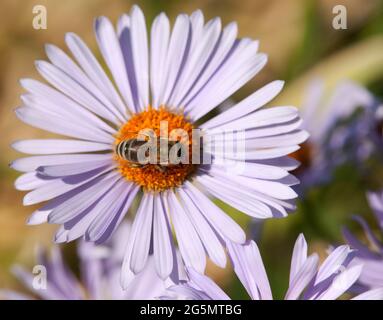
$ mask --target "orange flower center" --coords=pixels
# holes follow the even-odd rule
[[[164,137],[173,141],[179,141],[189,146],[187,148],[189,163],[170,164],[165,166],[158,164],[140,164],[136,163],[129,158],[120,156],[115,153],[115,159],[118,164],[118,169],[123,176],[128,180],[136,183],[148,191],[161,191],[180,186],[189,176],[195,169],[195,165],[191,164],[192,136],[193,125],[187,121],[182,113],[177,114],[169,111],[164,107],[157,109],[150,107],[148,109],[132,116],[120,129],[116,137],[115,143],[116,148],[121,142],[132,139],[137,139],[140,133],[150,130],[155,133],[157,139]],[[184,138],[172,134],[172,132],[179,132],[180,128],[184,134]],[[184,140],[186,135],[187,140]]]
[[[313,146],[309,143],[307,141],[302,144],[301,143],[300,149],[296,151],[289,155],[300,162],[300,166],[296,169],[294,171],[295,174],[299,174],[304,171],[311,166],[312,162],[313,150]]]

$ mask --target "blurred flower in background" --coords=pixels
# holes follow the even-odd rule
[[[352,263],[353,251],[346,245],[335,248],[323,262],[319,264],[319,256],[315,253],[307,256],[308,245],[302,233],[296,241],[292,255],[290,270],[289,287],[284,299],[289,300],[336,300],[345,293],[361,276],[364,264]],[[254,300],[269,300],[273,299],[265,268],[257,246],[252,240],[248,245],[229,245],[228,249],[236,274],[249,295]],[[211,279],[189,268],[188,272],[189,280],[178,285],[168,288],[169,297],[209,300],[225,300],[229,298]],[[383,287],[378,285],[374,289],[365,291],[351,299],[360,300],[383,300]]]
[[[50,250],[39,248],[36,257],[37,266],[43,266],[47,269],[40,276],[47,275],[45,288],[35,284],[36,273],[32,273],[24,267],[17,265],[13,267],[13,272],[18,279],[33,295],[28,295],[18,291],[2,289],[0,291],[0,297],[8,299],[33,299],[38,298],[46,300],[94,300],[149,299],[154,299],[161,295],[166,288],[166,283],[157,276],[153,258],[149,257],[149,262],[146,267],[139,275],[133,276],[126,290],[122,289],[120,282],[120,272],[124,251],[131,228],[128,223],[124,223],[109,242],[101,246],[97,246],[91,243],[83,241],[78,241],[78,258],[81,275],[79,280],[64,261],[61,250],[56,246]],[[174,283],[169,279],[167,286]]]
[[[296,171],[301,183],[297,188],[303,191],[313,186],[330,182],[336,168],[344,164],[353,165],[361,170],[365,170],[365,162],[374,155],[378,155],[382,160],[383,150],[382,127],[382,116],[383,106],[368,90],[357,84],[350,81],[343,81],[337,84],[327,103],[323,103],[324,93],[323,87],[324,83],[320,79],[312,82],[307,91],[305,100],[301,108],[302,116],[304,120],[303,127],[310,133],[310,137],[303,147],[293,155],[301,162],[301,166]]]
[[[346,240],[351,247],[355,249],[356,258],[354,259],[353,263],[358,264],[363,264],[363,271],[358,281],[353,287],[354,291],[359,292],[368,289],[378,288],[383,286],[383,242],[381,238],[383,234],[383,194],[381,190],[380,192],[369,192],[367,195],[369,204],[373,212],[376,221],[380,230],[380,238],[377,237],[374,232],[364,218],[360,216],[354,216],[354,220],[361,226],[364,231],[364,238],[368,239],[368,244],[365,244],[356,237],[353,234],[347,227],[343,227],[343,233]]]

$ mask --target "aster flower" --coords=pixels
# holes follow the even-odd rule
[[[360,276],[363,268],[361,264],[349,265],[353,258],[353,251],[346,245],[336,247],[320,265],[318,254],[307,255],[307,242],[301,233],[295,244],[292,256],[288,289],[285,296],[285,300],[336,300],[354,284]],[[247,245],[228,244],[229,253],[236,274],[252,300],[273,300],[272,293],[259,250],[255,242],[251,241]],[[165,298],[216,300],[225,300],[229,299],[225,292],[207,276],[199,273],[192,269],[188,269],[189,280],[169,288],[164,296]],[[364,292],[352,299],[366,299],[383,300],[383,286],[376,289]]]
[[[0,297],[13,300],[22,300],[39,298],[45,300],[102,300],[111,299],[115,300],[128,299],[156,299],[165,289],[167,285],[174,283],[169,279],[165,282],[156,275],[153,257],[149,257],[149,262],[141,273],[135,276],[126,291],[122,289],[120,283],[120,268],[130,226],[125,222],[115,235],[105,245],[97,246],[90,242],[80,241],[78,245],[78,253],[81,275],[80,280],[75,276],[63,259],[60,249],[56,246],[49,251],[38,247],[36,258],[36,265],[45,267],[46,288],[34,285],[36,275],[32,273],[24,267],[17,265],[13,267],[13,272],[19,280],[33,295],[29,295],[11,290],[0,290]]]
[[[148,38],[144,15],[136,5],[129,14],[121,16],[116,29],[106,17],[96,18],[95,29],[97,43],[112,79],[107,74],[86,45],[76,34],[66,34],[66,43],[74,59],[55,46],[47,45],[46,52],[50,62],[36,61],[36,68],[51,86],[32,79],[22,79],[21,84],[29,93],[22,95],[23,106],[16,110],[17,117],[28,124],[72,139],[25,140],[14,143],[15,150],[34,155],[13,161],[11,167],[24,173],[15,183],[17,189],[30,191],[24,197],[24,205],[49,201],[29,217],[28,224],[52,223],[61,225],[55,237],[56,242],[66,242],[82,237],[97,244],[106,240],[118,226],[135,199],[140,199],[129,239],[122,272],[123,286],[128,286],[131,271],[135,274],[144,269],[151,247],[158,275],[163,279],[167,278],[174,268],[175,257],[172,237],[173,229],[185,265],[203,272],[206,264],[206,254],[219,266],[224,267],[227,262],[222,242],[228,240],[239,244],[245,242],[245,234],[238,224],[211,201],[210,197],[216,197],[251,216],[260,219],[285,216],[296,207],[293,201],[297,196],[291,187],[299,182],[288,172],[297,167],[298,163],[289,157],[307,137],[307,133],[299,129],[301,122],[296,108],[289,106],[263,108],[282,90],[283,82],[275,81],[258,90],[226,111],[207,121],[200,120],[257,74],[266,63],[266,55],[258,52],[258,42],[247,38],[237,39],[237,25],[232,23],[223,28],[219,17],[206,22],[200,10],[190,16],[182,14],[177,17],[172,31],[167,17],[163,13],[155,18]],[[168,130],[181,129],[190,137],[194,128],[202,130],[204,140],[203,153],[211,155],[212,161],[208,164],[182,163],[160,171],[154,164],[133,166],[115,152],[116,145],[133,138],[142,130],[152,129],[158,137],[162,120],[167,122]],[[239,130],[246,133],[239,140],[246,143],[245,148],[232,150],[219,148],[229,139],[224,133]]]
[[[359,263],[364,265],[362,272],[357,284],[352,289],[358,292],[367,288],[373,289],[376,288],[383,287],[383,241],[378,238],[365,220],[360,216],[354,216],[354,218],[361,226],[365,232],[365,236],[369,243],[369,245],[362,242],[351,233],[349,229],[345,227],[343,230],[344,236],[349,245],[356,249],[356,254],[355,263]],[[382,235],[383,225],[383,191],[378,192],[369,192],[366,197],[378,223]]]
[[[383,155],[380,151],[383,147],[382,130],[381,126],[382,120],[382,106],[374,95],[357,83],[347,80],[339,82],[328,99],[325,99],[323,81],[315,80],[310,85],[307,91],[306,98],[302,106],[303,128],[310,132],[310,137],[299,151],[295,153],[295,157],[303,163],[296,173],[301,181],[301,188],[306,188],[310,186],[328,182],[331,178],[335,168],[346,163],[352,163],[363,169],[363,162],[374,154]]]

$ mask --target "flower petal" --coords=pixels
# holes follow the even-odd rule
[[[227,246],[228,250],[235,272],[242,283],[253,300],[272,300],[272,295],[270,286],[264,265],[258,248],[255,242],[251,240],[248,244],[240,245],[228,241]]]
[[[66,155],[50,155],[34,156],[16,159],[10,164],[11,168],[22,172],[35,171],[39,167],[43,166],[56,165],[68,164],[77,163],[85,163],[95,161],[101,161],[111,159],[111,155],[109,154],[73,154]]]
[[[203,18],[198,20],[196,24],[191,17],[192,25],[192,37],[189,54],[185,62],[185,65],[176,84],[172,95],[169,101],[169,105],[174,106],[181,106],[181,101],[190,90],[200,75],[204,70],[206,65],[214,52],[215,52],[221,32],[221,21],[219,18],[215,18],[210,21],[204,26],[202,28]]]
[[[167,207],[173,223],[176,236],[182,257],[187,267],[191,267],[202,273],[204,272],[206,265],[206,255],[203,246],[194,226],[173,192],[169,192],[167,196]]]
[[[136,110],[132,96],[132,92],[130,87],[123,56],[119,42],[115,31],[110,21],[105,17],[98,17],[95,22],[95,30],[97,42],[104,59],[112,74],[116,84],[130,111],[135,112]]]
[[[89,129],[80,122],[58,116],[49,112],[27,107],[24,107],[15,109],[16,116],[23,122],[35,127],[61,135],[103,143],[111,144],[114,140],[112,136],[100,130],[91,128]]]
[[[77,163],[58,165],[42,166],[37,169],[37,172],[41,174],[41,175],[45,175],[49,177],[63,177],[81,174],[87,172],[95,170],[108,166],[110,163],[110,159],[103,160],[97,161],[92,161],[84,163]]]
[[[193,269],[188,267],[187,271],[190,278],[190,281],[195,285],[203,292],[207,294],[211,299],[216,300],[230,300],[230,299],[223,290],[218,287],[210,278],[199,273]]]
[[[334,249],[331,253],[322,264],[319,270],[315,280],[315,284],[317,284],[323,281],[328,278],[335,273],[339,271],[339,270],[346,260],[349,255],[352,251],[349,246],[345,245],[343,245]]]
[[[105,107],[97,98],[92,95],[92,93],[85,88],[79,83],[59,68],[54,65],[49,63],[45,61],[36,61],[36,67],[40,74],[50,83],[54,86],[60,91],[67,95],[84,107],[98,115],[116,124],[119,124],[119,122],[114,114]]]
[[[65,178],[54,179],[48,182],[25,195],[23,201],[23,205],[29,205],[52,199],[68,192],[72,192],[79,187],[81,189],[85,187],[85,184],[105,174],[109,174],[112,168],[110,167],[104,167],[99,169],[72,176],[64,177]]]
[[[170,26],[169,21],[167,17],[164,13],[160,13],[155,19],[152,25],[150,41],[151,41],[150,58],[150,79],[152,99],[152,104],[154,108],[158,108],[160,104],[159,103],[160,94],[166,78],[164,71],[168,49],[170,34]]]
[[[116,90],[114,86],[97,60],[91,51],[86,44],[82,41],[80,37],[73,33],[67,33],[65,37],[66,44],[71,51],[73,55],[89,78],[96,84],[98,88],[120,111],[124,115],[126,115],[127,108]]]
[[[36,109],[40,109],[42,111],[47,111],[63,118],[82,122],[85,127],[96,128],[112,134],[116,133],[116,130],[109,125],[96,115],[70,98],[59,91],[41,82],[31,79],[21,79],[20,82],[24,89],[30,93],[22,96],[21,97],[24,103],[28,106],[30,105]],[[29,97],[26,102],[25,96]]]
[[[234,48],[237,34],[237,23],[232,22],[223,29],[219,43],[216,48],[213,55],[209,59],[195,82],[190,90],[186,94],[183,98],[179,105],[183,106],[186,102],[190,100],[200,92],[210,80],[213,76],[225,62],[229,55],[231,51]],[[197,10],[192,16],[190,20],[195,20],[194,24],[203,24],[203,18],[202,13]]]
[[[127,212],[126,207],[126,200],[134,186],[123,179],[120,179],[106,197],[103,198],[93,210],[99,211],[99,213],[91,223],[85,234],[85,240],[95,242],[99,244],[106,240],[111,233],[110,230],[113,230],[117,221],[120,222]],[[114,226],[110,228],[112,223]]]
[[[188,15],[182,14],[177,16],[170,38],[164,72],[166,76],[166,80],[161,88],[161,92],[160,97],[158,101],[159,105],[168,105],[168,100],[172,92],[176,82],[179,74],[181,71],[183,66],[183,62],[188,51],[188,44],[190,41],[190,21]]]
[[[93,152],[102,151],[108,151],[112,149],[112,145],[108,144],[87,141],[75,140],[51,139],[31,139],[27,140],[16,141],[11,146],[16,150],[23,153],[32,154],[54,154],[77,153]]]
[[[48,57],[52,64],[59,68],[66,74],[72,78],[79,84],[77,85],[84,87],[88,91],[90,95],[94,96],[101,104],[101,106],[113,113],[120,122],[124,122],[124,113],[121,113],[119,109],[115,107],[115,106],[97,87],[77,65],[73,61],[66,53],[57,47],[53,45],[48,44],[46,47],[46,52]]]
[[[307,259],[307,243],[303,234],[301,233],[298,237],[295,243],[292,256],[291,263],[289,282],[290,287],[291,286],[300,269],[302,268],[304,264]]]
[[[233,220],[210,200],[209,198],[196,188],[193,184],[189,182],[185,182],[185,185],[184,189],[196,205],[198,202],[198,207],[208,221],[223,235],[232,241],[238,243],[244,243],[246,239],[245,233],[237,223]]]
[[[153,194],[149,193],[145,193],[141,201],[140,206],[137,211],[135,219],[133,224],[131,233],[135,237],[130,238],[133,243],[132,251],[130,261],[130,267],[132,272],[136,274],[143,270],[145,266],[149,253],[149,249],[151,241],[152,233],[153,209],[154,202],[154,198]]]
[[[28,172],[23,174],[17,178],[14,184],[16,189],[22,191],[26,191],[35,189],[44,185],[51,180],[44,180],[37,176],[37,172],[33,171],[34,172]]]
[[[290,285],[285,297],[286,300],[295,300],[299,298],[303,291],[313,279],[316,275],[319,261],[318,255],[314,254],[307,258],[301,267],[296,273],[294,278]]]
[[[229,56],[225,62],[216,73],[212,76],[210,80],[197,95],[185,103],[185,112],[195,121],[197,120],[214,108],[242,86],[263,68],[267,61],[266,55],[262,54],[257,54],[258,46],[258,42],[253,42],[247,39],[239,40],[239,43],[234,50],[234,53]],[[236,70],[235,74],[232,73],[232,70]],[[217,93],[212,96],[211,92]]]
[[[82,191],[78,193],[70,199],[53,209],[53,210],[49,215],[48,222],[53,223],[62,224],[74,218],[79,215],[83,211],[97,202],[99,202],[102,197],[115,185],[120,178],[117,174],[110,174],[94,180],[84,187]]]
[[[273,81],[258,90],[232,107],[228,110],[218,115],[206,122],[199,126],[204,129],[210,129],[224,124],[240,118],[246,115],[255,111],[260,108],[273,99],[279,94],[283,87],[284,83],[283,81]]]
[[[373,289],[365,292],[351,299],[352,300],[383,300],[383,288],[376,288],[378,289]]]
[[[178,194],[188,215],[196,229],[197,232],[209,256],[213,262],[222,268],[225,268],[226,262],[226,257],[225,252],[220,242],[211,226],[200,211],[197,205],[190,199],[185,191],[181,188],[178,189]]]
[[[164,280],[169,276],[172,271],[173,267],[174,260],[173,253],[173,247],[171,231],[167,214],[166,213],[161,195],[154,198],[154,205],[153,228],[153,251],[157,274]]]
[[[335,300],[344,293],[356,282],[360,275],[362,271],[363,265],[357,265],[347,269],[343,271],[337,276],[336,276],[331,284],[326,291],[316,298],[318,300]]]
[[[130,32],[131,30],[132,53],[137,84],[138,97],[139,101],[138,102],[139,110],[144,110],[149,104],[149,76],[148,45],[146,25],[145,19],[143,14],[141,10],[138,6],[134,5],[131,10],[130,15],[131,21]]]

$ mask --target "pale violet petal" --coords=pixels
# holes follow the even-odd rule
[[[195,97],[185,103],[185,110],[190,118],[196,121],[215,107],[236,91],[248,81],[263,68],[267,61],[266,55],[262,54],[257,54],[258,45],[255,41],[242,46],[240,43],[235,50],[243,55],[242,59],[238,59],[237,55],[233,54],[229,57],[224,65],[213,75],[211,79]],[[230,70],[236,69],[235,75]],[[248,41],[241,40],[242,44],[243,43]],[[211,92],[217,93],[212,96]],[[203,100],[203,109],[201,104]]]
[[[85,126],[91,128],[93,127],[101,129],[109,133],[113,134],[117,131],[96,115],[59,91],[41,82],[31,79],[21,79],[20,83],[24,89],[28,91],[30,96],[35,99],[31,102],[35,102],[36,108],[40,103],[43,106],[42,111],[49,111],[66,118],[78,121],[82,121]],[[23,99],[24,95],[22,95],[22,101]]]
[[[226,262],[226,257],[225,252],[220,242],[211,226],[200,211],[197,204],[193,202],[182,188],[178,188],[178,194],[188,215],[196,229],[197,232],[211,260],[216,264],[222,268],[225,268]]]
[[[12,147],[16,150],[23,153],[32,154],[39,154],[43,155],[52,154],[83,153],[87,152],[108,151],[112,149],[112,144],[99,143],[87,141],[75,140],[51,139],[30,139],[28,140],[22,140],[12,143]]]
[[[167,207],[173,223],[174,229],[181,254],[186,266],[191,267],[202,273],[204,272],[206,265],[206,254],[200,239],[195,229],[195,227],[190,220],[173,192],[171,190],[167,196]]]
[[[113,169],[110,167],[106,167],[99,170],[90,171],[78,175],[55,179],[51,180],[43,185],[26,194],[24,197],[23,202],[24,205],[30,205],[49,200],[67,193],[68,192],[72,192],[77,188],[81,187],[81,189],[85,187],[87,183],[94,179],[106,174]]]
[[[202,24],[192,22],[192,41],[190,50],[184,67],[181,73],[169,102],[169,105],[180,107],[182,100],[192,87],[192,86],[204,70],[205,66],[215,49],[221,33],[221,21],[219,18],[215,18],[210,21],[202,28]]]
[[[161,196],[155,196],[154,199],[154,205],[153,228],[153,251],[154,259],[156,267],[156,271],[161,278],[161,279],[165,279],[169,276],[172,271],[174,262],[172,237],[169,221],[169,219],[164,207],[163,201]]]
[[[199,209],[204,215],[207,220],[223,235],[229,239],[237,243],[244,243],[246,239],[245,233],[242,229],[237,223],[218,207],[205,195],[199,190],[190,182],[186,182],[184,189],[193,200],[194,203],[198,203]]]
[[[150,79],[152,99],[152,106],[157,109],[160,105],[159,100],[161,92],[161,88],[164,87],[164,83],[166,79],[164,71],[168,49],[169,40],[170,36],[170,27],[169,20],[165,14],[162,13],[156,17],[152,25],[150,41],[151,41],[150,52]]]
[[[362,271],[363,265],[356,265],[343,271],[338,275],[334,279],[328,289],[317,297],[316,296],[316,300],[335,300],[344,293],[356,282],[360,275]]]
[[[16,189],[22,191],[27,191],[35,189],[42,186],[46,184],[50,180],[44,180],[37,176],[37,172],[33,171],[32,172],[28,172],[23,174],[17,178],[14,184]]]
[[[306,288],[316,275],[319,262],[319,258],[317,254],[313,254],[306,259],[304,263],[295,275],[294,279],[290,285],[285,297],[286,300],[298,300],[301,295],[304,289]]]
[[[132,53],[137,84],[138,97],[140,110],[144,110],[149,104],[149,68],[148,47],[148,43],[146,25],[145,19],[144,15],[141,10],[138,6],[134,5],[130,12],[130,19],[131,25],[130,25],[132,48]]]
[[[59,90],[67,95],[84,107],[104,118],[116,124],[120,124],[119,123],[114,114],[102,105],[100,101],[95,97],[90,92],[74,79],[67,74],[56,66],[45,61],[36,61],[36,67],[39,72],[45,79]]]
[[[79,192],[70,199],[64,202],[60,205],[53,209],[49,215],[48,220],[50,223],[54,223],[61,224],[66,222],[74,218],[80,214],[95,203],[112,188],[117,182],[121,178],[115,174],[114,175],[110,174],[95,180],[91,181],[92,184],[88,186],[83,191]]]
[[[297,108],[290,106],[277,106],[275,107],[262,109],[250,114],[244,116],[240,118],[226,123],[222,125],[215,128],[211,129],[211,131],[218,130],[231,130],[248,129],[261,127],[275,125],[279,125],[293,120],[297,118],[299,114]]]
[[[125,179],[120,179],[122,180],[117,181],[113,187],[106,196],[102,198],[102,201],[98,202],[96,206],[91,211],[97,211],[98,213],[94,220],[90,224],[85,234],[85,240],[100,243],[100,238],[105,237],[102,239],[106,240],[105,233],[115,219],[121,220],[121,215],[124,216],[127,212],[121,210],[123,209],[125,200],[132,187]]]
[[[126,104],[130,111],[134,112],[136,109],[133,101],[131,89],[129,85],[128,77],[126,72],[126,68],[118,39],[112,24],[106,17],[98,17],[95,22],[95,30],[97,42],[104,58],[112,74],[116,84],[119,89],[120,93],[124,99]]]
[[[241,245],[230,242],[227,242],[228,251],[234,267],[234,270],[249,294],[253,300],[272,300],[272,295],[270,286],[264,265],[258,248],[255,242],[252,241],[246,244]]]
[[[235,45],[237,34],[237,25],[234,21],[224,28],[221,37],[218,47],[215,52],[213,57],[211,57],[199,76],[192,88],[187,92],[185,96],[180,103],[181,107],[182,106],[199,92],[200,92],[205,85],[209,82],[212,77],[225,62],[230,52]],[[196,11],[194,21],[199,19],[203,21],[202,13]],[[194,19],[193,14],[191,19]]]
[[[378,289],[373,289],[360,294],[350,300],[383,300],[383,288],[376,288]]]
[[[53,177],[64,177],[68,176],[81,174],[87,172],[99,169],[108,166],[110,163],[110,159],[104,159],[106,160],[95,161],[91,161],[84,163],[77,163],[58,165],[42,166],[37,169],[38,173],[44,176]]]
[[[216,300],[230,300],[230,299],[225,292],[216,285],[211,279],[204,275],[198,272],[191,268],[188,268],[188,274],[190,278],[190,281],[195,285],[203,292],[207,294],[211,299]]]
[[[103,92],[103,94],[109,98],[120,111],[122,114],[126,115],[127,108],[116,90],[114,86],[97,60],[91,51],[86,44],[82,41],[80,37],[73,33],[67,33],[65,37],[66,44],[84,71],[88,76],[97,86],[99,90]]]
[[[257,199],[249,192],[245,190],[242,190],[236,186],[232,187],[227,184],[226,185],[217,179],[206,175],[196,178],[201,184],[209,193],[233,207],[253,217],[260,219],[271,218],[273,214],[270,208],[266,205]],[[283,211],[283,208],[280,209]]]
[[[339,271],[349,255],[352,251],[349,246],[343,245],[334,249],[326,259],[321,265],[319,269],[315,281],[315,285],[323,281]]]
[[[118,118],[120,122],[124,122],[124,114],[117,108],[109,100],[97,87],[77,65],[73,61],[66,53],[57,47],[53,45],[48,44],[45,48],[48,57],[52,64],[56,66],[78,83],[78,85],[83,87],[102,104],[100,105],[112,113]]]
[[[174,87],[176,81],[179,73],[182,69],[182,65],[184,57],[187,52],[187,45],[190,40],[190,21],[188,15],[182,14],[177,16],[170,38],[167,54],[164,72],[166,79],[163,83],[158,103],[161,105],[166,105]]]
[[[297,239],[295,243],[291,260],[290,274],[289,279],[289,285],[291,286],[300,269],[302,268],[304,264],[307,259],[307,243],[303,234],[300,234]]]
[[[232,107],[228,110],[218,115],[206,122],[199,126],[204,129],[210,129],[224,124],[242,117],[250,113],[255,111],[260,108],[273,99],[279,94],[283,87],[284,83],[283,81],[273,81],[258,90]]]
[[[368,192],[367,195],[368,201],[370,206],[374,211],[374,213],[378,221],[381,228],[383,228],[383,193],[372,192]]]
[[[34,156],[16,159],[9,165],[14,169],[18,171],[24,172],[33,171],[42,166],[56,165],[78,163],[85,163],[95,161],[112,160],[112,156],[109,154],[69,154],[67,155],[48,155]]]
[[[16,108],[15,112],[18,118],[25,123],[35,127],[61,135],[103,143],[111,144],[114,140],[113,136],[112,136],[107,133],[95,128],[90,130],[80,122],[58,116],[49,112],[45,112],[40,110],[28,107]]]
[[[136,236],[130,240],[134,242],[133,243],[132,251],[130,261],[130,267],[132,272],[136,274],[143,270],[145,266],[149,253],[149,249],[152,236],[153,207],[154,203],[154,195],[150,193],[145,193],[138,208],[132,228],[132,233]],[[133,231],[137,229],[137,232]]]

